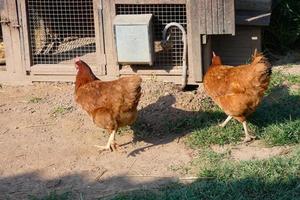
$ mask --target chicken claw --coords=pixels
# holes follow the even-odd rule
[[[245,133],[245,137],[243,141],[245,143],[249,142],[256,138],[256,136],[254,136],[250,134],[249,134],[246,121],[243,122],[243,126]]]
[[[104,151],[105,150],[110,150],[111,148],[111,146],[106,147],[108,146],[93,145],[95,146],[93,147],[99,148],[99,149]]]
[[[109,150],[109,149],[113,151],[114,150],[116,150],[116,143],[114,142],[115,140],[115,135],[116,131],[112,131],[112,132],[109,138],[106,146],[104,146],[94,145],[94,146],[103,150]]]
[[[113,150],[114,151],[118,151],[118,150],[120,146],[116,143],[114,142],[111,146],[111,147]]]
[[[250,142],[256,138],[256,136],[249,135],[245,137],[243,141],[243,143],[247,143]]]

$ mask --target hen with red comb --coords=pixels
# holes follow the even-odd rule
[[[75,100],[87,113],[92,119],[95,125],[106,130],[110,135],[107,144],[103,146],[94,145],[103,150],[109,150],[107,149],[115,150],[117,146],[114,138],[119,127],[130,125],[134,123],[137,117],[137,108],[141,94],[141,85],[142,79],[136,75],[129,77],[124,77],[111,81],[102,81],[98,79],[92,71],[88,64],[78,58],[75,59],[75,64],[78,70],[77,72],[75,86]]]

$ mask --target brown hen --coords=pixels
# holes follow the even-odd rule
[[[110,136],[106,146],[96,146],[105,150],[116,148],[115,135],[119,127],[133,124],[137,117],[137,107],[141,94],[141,85],[142,79],[136,75],[129,77],[125,77],[112,81],[101,81],[94,75],[90,67],[84,62],[78,58],[75,61],[75,66],[78,71],[76,76],[75,91],[75,100],[89,115],[97,126],[107,130]]]
[[[256,52],[256,49],[251,63],[234,67],[223,65],[219,56],[217,56],[213,53],[212,63],[204,77],[204,88],[206,92],[213,100],[229,117],[219,126],[223,127],[233,118],[234,118],[243,124],[245,135],[244,143],[250,141],[256,137],[249,134],[246,121],[247,116],[254,112],[261,101],[263,97],[265,90],[267,90],[269,84],[271,72],[271,67],[268,61],[263,55]]]

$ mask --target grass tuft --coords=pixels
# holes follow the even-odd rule
[[[39,97],[34,97],[30,98],[28,102],[31,103],[38,103],[42,101],[43,99]]]
[[[211,200],[224,200],[222,199],[233,200],[237,199],[246,200],[260,200],[285,199],[294,200],[299,199],[300,194],[300,190],[299,186],[300,182],[300,148],[287,157],[275,157],[270,159],[257,161],[231,162],[226,158],[226,154],[218,154],[208,150],[204,151],[200,156],[199,159],[201,163],[205,163],[205,168],[201,169],[200,176],[214,177],[213,179],[199,180],[191,184],[173,184],[154,190],[139,190],[127,193],[120,194],[111,198],[114,200],[136,200],[140,199],[149,200],[159,199],[164,200],[185,199],[192,200],[200,199]]]
[[[73,108],[73,106],[66,107],[64,106],[58,106],[53,110],[52,115],[54,116],[58,115],[62,115],[66,113],[71,111]]]
[[[49,192],[51,193],[43,197],[39,198],[34,196],[30,196],[29,199],[32,200],[69,200],[73,199],[71,193],[72,192],[65,192],[61,194],[58,194],[58,193],[54,191],[55,192]]]

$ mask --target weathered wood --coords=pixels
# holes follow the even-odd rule
[[[115,11],[115,2],[114,0],[106,1],[107,0],[103,1],[103,16],[104,32],[105,38],[104,36],[105,44],[106,60],[107,63],[106,68],[107,75],[114,76],[118,76],[119,74],[119,66],[117,62],[117,56],[116,51],[114,34],[113,27],[113,20],[116,14]]]
[[[225,32],[224,27],[224,0],[218,0],[218,30],[219,34],[223,34]]]
[[[174,75],[181,76],[182,74],[182,70],[178,69],[167,70],[159,69],[160,70],[156,69],[151,70],[139,69],[134,70],[130,68],[126,69],[124,69],[120,70],[120,75],[128,75],[132,74],[149,75],[153,74],[158,75],[168,75],[172,76]]]
[[[235,33],[235,18],[234,1],[229,0],[225,0],[224,3],[225,3],[224,8],[224,30],[225,30],[224,34],[230,34],[234,35]]]
[[[200,24],[199,20],[200,16],[199,7],[200,9],[200,4],[201,2],[197,0],[188,0],[187,3],[187,8],[188,36],[188,60],[189,66],[188,64],[189,77],[193,79],[196,83],[202,81],[202,66],[201,45]]]
[[[30,71],[31,61],[30,43],[29,30],[27,12],[26,5],[26,1],[19,1],[19,3],[18,5],[20,9],[19,10],[22,29],[21,27],[21,36],[22,34],[21,41],[23,46],[22,50],[23,60],[24,63],[23,64],[26,70],[26,71]]]
[[[203,55],[202,53],[203,57],[203,67],[204,75],[211,63],[212,51],[212,39],[210,39],[214,36],[207,36],[206,40],[206,44],[203,44],[202,47]]]
[[[236,10],[253,11],[267,11],[267,12],[271,10],[272,2],[272,0],[236,0]]]
[[[27,78],[29,80],[35,82],[45,81],[50,82],[55,82],[59,81],[68,82],[74,82],[75,78],[75,75],[57,75],[54,74],[50,75],[32,75]],[[157,80],[165,82],[172,82],[176,84],[181,84],[182,80],[182,77],[180,76],[160,75],[154,75],[156,80]],[[97,77],[102,80],[105,81],[115,80],[116,78],[115,76],[111,76],[103,75],[104,76],[98,75],[96,74]],[[148,79],[148,80],[153,79],[153,75],[151,74],[147,74],[149,75],[140,75],[144,81],[145,80]],[[192,79],[189,76],[188,78],[188,84],[192,85],[196,85],[199,83],[197,83]],[[128,75],[122,75],[121,77],[127,76],[131,76],[132,74]],[[1,79],[1,75],[0,77]]]
[[[16,1],[5,0],[5,6],[6,10],[2,14],[9,20],[8,24],[3,26],[4,30],[3,34],[4,40],[6,43],[6,48],[8,51],[7,55],[6,53],[7,65],[7,71],[17,77],[20,81],[24,79],[26,74],[25,71],[22,58],[23,58],[22,52],[20,28],[19,25],[20,23],[17,10],[17,6]]]
[[[34,74],[71,74],[75,75],[77,71],[76,70],[74,64],[38,64],[31,67],[31,73]],[[103,75],[102,74],[102,71],[100,70],[98,65],[90,65],[91,68],[94,73]]]
[[[16,73],[11,73],[7,71],[1,71],[0,74],[0,83],[6,84],[9,85],[27,85],[31,83],[31,80],[27,79],[29,78],[23,77],[25,78],[20,78],[20,76],[15,74]]]
[[[200,32],[202,34],[210,34],[208,35],[214,34],[212,35],[219,34],[234,34],[235,17],[234,12],[234,0],[199,0],[200,2],[199,10]]]
[[[75,75],[71,75],[55,74],[51,74],[47,75],[29,75],[27,79],[33,82],[39,82],[43,81],[50,82],[55,82],[59,81],[66,82],[75,82]],[[105,75],[95,74],[100,80],[106,81],[111,80],[113,80],[117,77],[113,77]]]
[[[118,4],[182,4],[186,3],[187,0],[115,0],[115,3]]]
[[[218,16],[219,18],[218,13],[218,0],[214,0],[210,2],[212,2],[212,8],[211,12],[212,18],[212,33],[217,34],[219,34],[219,25],[218,20],[219,22]]]
[[[98,65],[99,70],[98,70],[100,74],[104,75],[105,73],[106,58],[105,53],[104,44],[103,25],[103,17],[102,19],[103,13],[102,14],[103,9],[102,0],[93,0],[93,7],[94,17],[95,31],[96,51],[96,62],[99,66]]]
[[[205,13],[203,11],[202,14],[205,14],[206,17],[206,32],[202,34],[213,34],[213,24],[212,9],[212,0],[205,0],[206,7],[205,9]]]
[[[199,27],[200,25],[199,29],[200,33],[205,34],[206,34],[207,27],[206,23],[207,25],[206,17],[207,19],[206,14],[206,0],[201,0],[199,4],[198,2],[199,10]]]
[[[2,32],[4,45],[5,54],[6,64],[6,71],[12,73],[13,71],[14,66],[13,59],[13,53],[11,35],[11,31],[8,23],[6,24],[2,23],[4,24],[1,24],[2,28]],[[3,9],[0,10],[1,18],[1,20],[9,20],[9,11],[8,7],[7,0],[3,0]],[[0,73],[3,73],[2,70]]]
[[[253,53],[255,48],[259,51],[261,51],[261,27],[255,27],[237,26],[236,36],[227,35],[217,36],[213,36],[212,44],[213,50],[219,55],[220,55],[223,63],[231,65],[238,65],[246,63],[250,58]]]

